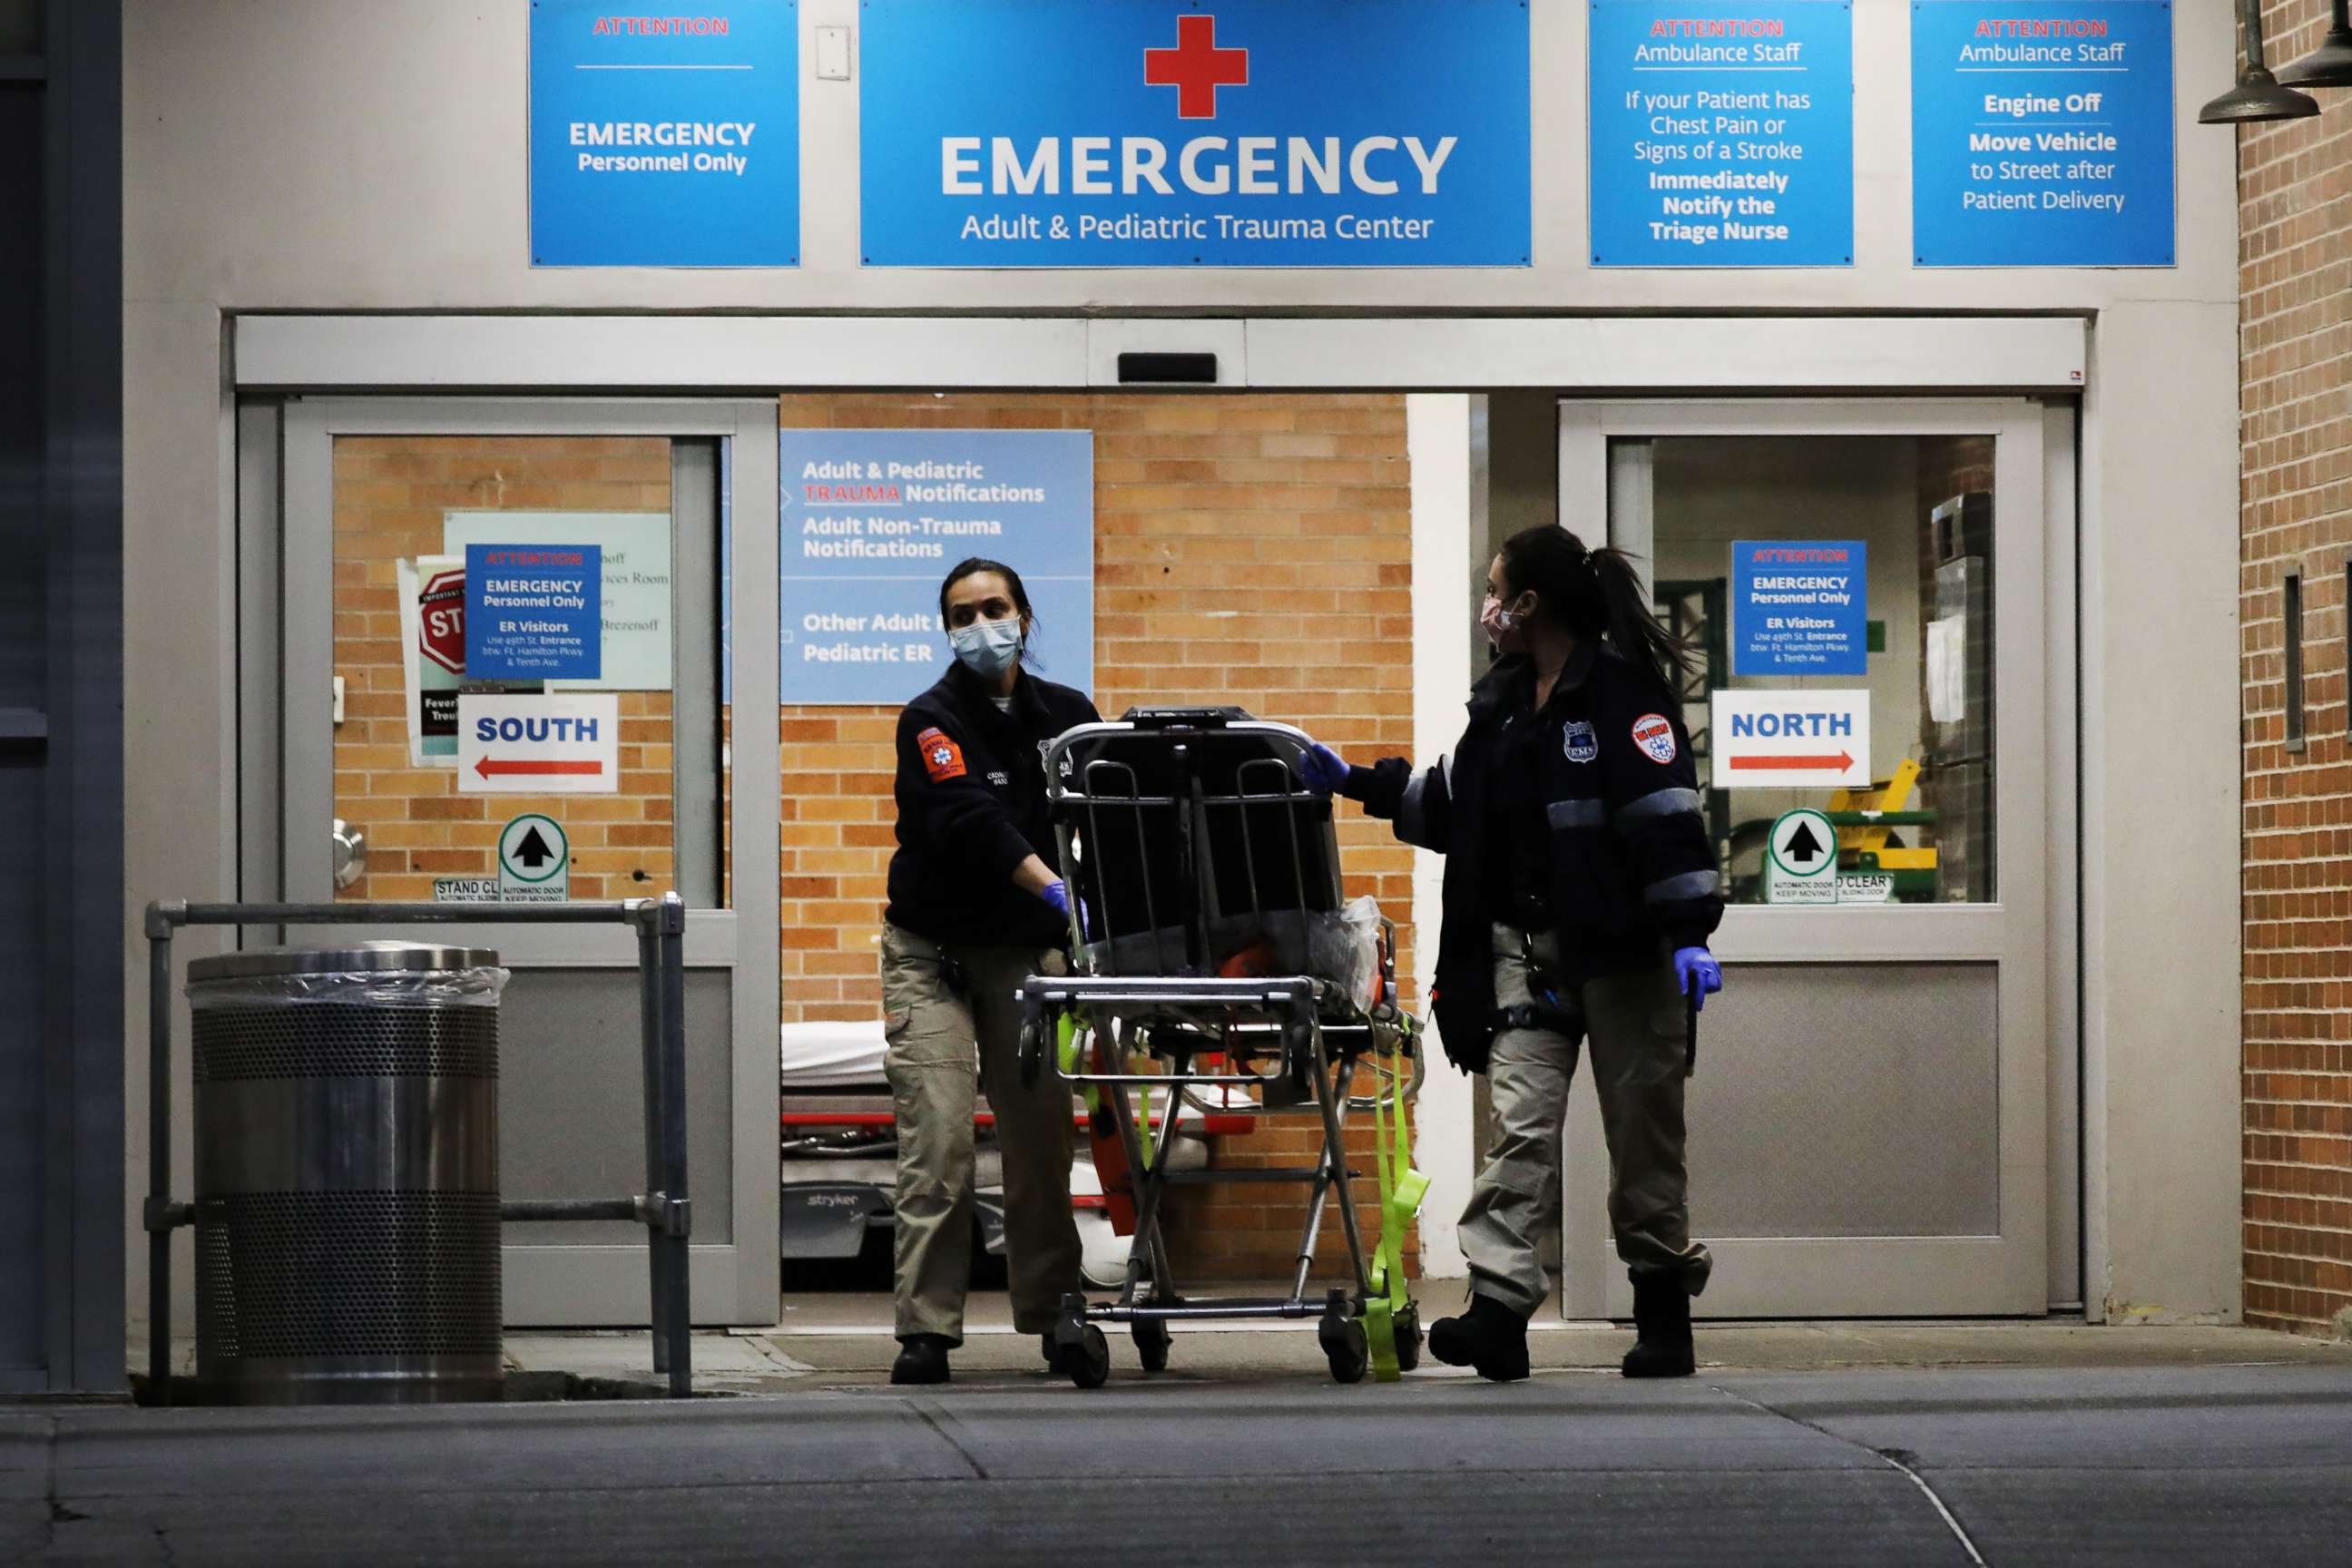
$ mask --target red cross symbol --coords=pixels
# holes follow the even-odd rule
[[[1148,48],[1145,52],[1147,85],[1175,86],[1179,90],[1179,114],[1181,119],[1214,119],[1216,111],[1216,89],[1222,86],[1248,85],[1247,48],[1223,48],[1216,46],[1213,15],[1184,15],[1178,18],[1179,44],[1175,48]]]

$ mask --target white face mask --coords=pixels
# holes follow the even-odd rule
[[[950,646],[957,658],[975,674],[992,681],[1019,660],[1024,642],[1021,619],[1015,616],[999,620],[980,620],[950,632]]]

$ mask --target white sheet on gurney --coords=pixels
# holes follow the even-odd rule
[[[883,1021],[877,1017],[870,1020],[794,1023],[781,1025],[780,1080],[783,1088],[886,1087],[883,1061],[885,1044]],[[1178,1121],[1197,1120],[1202,1112],[1190,1102],[1180,1105]],[[1161,1096],[1154,1095],[1155,1117],[1165,1112]]]
[[[782,1086],[815,1088],[882,1086],[885,1082],[883,1067],[885,1042],[882,1019],[783,1024],[781,1028],[780,1076]]]

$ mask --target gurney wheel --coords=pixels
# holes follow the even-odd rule
[[[1081,1331],[1080,1342],[1075,1353],[1067,1355],[1064,1364],[1074,1384],[1083,1390],[1100,1387],[1108,1380],[1110,1360],[1107,1341],[1099,1329],[1092,1324],[1086,1324]]]
[[[1360,1382],[1370,1366],[1369,1342],[1362,1323],[1353,1319],[1336,1321],[1326,1318],[1318,1327],[1318,1338],[1336,1382],[1345,1384]]]
[[[1423,1337],[1418,1316],[1417,1307],[1409,1306],[1395,1317],[1393,1327],[1396,1359],[1400,1372],[1411,1372],[1419,1365]]]
[[[1045,1052],[1045,1042],[1048,1033],[1040,1021],[1033,1017],[1024,1021],[1021,1026],[1017,1042],[1017,1061],[1020,1079],[1024,1089],[1034,1089],[1041,1079]]]
[[[1164,1373],[1169,1363],[1171,1336],[1166,1322],[1156,1321],[1139,1321],[1132,1326],[1131,1334],[1144,1371],[1150,1373]]]

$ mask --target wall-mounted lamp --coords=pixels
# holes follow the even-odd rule
[[[2352,17],[2347,17],[2347,0],[2333,0],[2330,26],[2321,44],[2313,53],[2282,68],[2275,74],[2278,81],[2302,87],[2352,87]]]
[[[2242,0],[2245,59],[2235,87],[2205,105],[2198,116],[2201,124],[2260,122],[2315,116],[2320,108],[2313,98],[2280,85],[2264,63],[2260,0]],[[2337,14],[2342,14],[2343,0],[2337,0]]]

